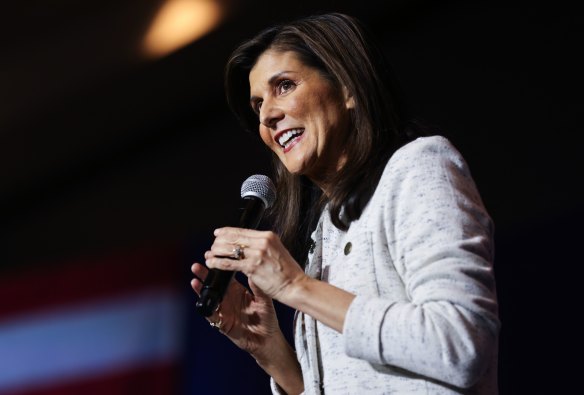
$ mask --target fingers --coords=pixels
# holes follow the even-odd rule
[[[192,272],[196,277],[202,281],[204,281],[207,275],[209,270],[202,264],[195,262],[191,267]]]
[[[274,258],[282,255],[282,250],[286,248],[281,244],[278,236],[274,233],[270,231],[260,231],[247,229],[226,227],[217,229],[213,232],[216,237],[210,250],[205,253],[205,263],[209,268],[232,271],[238,271],[242,272],[249,277],[260,264],[264,262],[265,258],[270,256]],[[235,254],[235,250],[242,248],[242,255]]]
[[[232,228],[222,228],[214,231],[215,239],[211,247],[210,251],[214,256],[223,257],[232,257],[235,255],[237,247],[243,247],[244,249],[252,244],[255,237],[254,232],[246,229]],[[206,259],[210,257],[206,255]]]
[[[191,266],[191,270],[195,277],[191,281],[191,286],[199,297],[203,286],[203,282],[207,275],[209,270],[203,265],[199,263],[195,263]],[[207,321],[215,327],[221,331],[221,325],[216,324],[222,321],[219,312],[220,311],[215,311],[210,317],[206,317]]]
[[[228,227],[215,229],[214,234],[215,238],[214,245],[224,248],[223,252],[225,253],[230,254],[235,247],[240,245],[247,246],[254,244],[257,240],[266,238],[267,235],[273,233],[269,231],[260,231],[248,229]]]
[[[205,264],[210,268],[233,271],[241,271],[242,267],[242,260],[255,255],[255,251],[260,244],[259,240],[265,237],[264,232],[246,229],[226,227],[214,230],[215,239],[209,251],[205,252]]]
[[[191,281],[191,286],[199,297],[203,286],[203,282],[206,277],[208,273],[208,269],[203,265],[199,263],[195,263],[191,266],[191,270],[195,277]]]
[[[215,239],[211,247],[210,252],[214,255],[220,257],[232,257],[236,248],[239,247],[246,249],[250,248],[255,249],[265,245],[265,241],[277,238],[277,237],[272,231],[260,231],[247,229],[226,227],[217,229],[214,231]]]
[[[225,271],[243,271],[246,265],[242,260],[238,260],[228,257],[229,258],[222,257],[218,257],[214,256],[209,258],[205,261],[208,268],[213,269],[217,269]]]
[[[237,237],[250,238],[255,238],[262,237],[262,234],[267,232],[249,229],[230,227],[219,228],[214,230],[214,237],[232,237],[239,238]]]

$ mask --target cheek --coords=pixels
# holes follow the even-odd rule
[[[273,146],[274,142],[270,133],[268,129],[260,124],[259,129],[259,133],[261,138],[265,145],[266,145],[273,150]]]

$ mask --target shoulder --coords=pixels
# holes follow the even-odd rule
[[[387,164],[382,177],[382,182],[403,180],[405,178],[419,178],[426,179],[448,174],[456,173],[466,178],[471,178],[470,172],[464,158],[454,145],[446,137],[438,136],[420,137],[408,143],[401,147],[392,155]]]
[[[462,192],[475,200],[479,200],[475,184],[468,167],[463,157],[454,145],[446,138],[442,136],[432,136],[430,137],[421,137],[404,145],[395,152],[389,160],[378,185],[377,191],[382,195],[382,199],[394,199],[398,197],[403,198],[407,201],[407,205],[415,205],[423,200],[421,196],[444,199]]]
[[[393,154],[388,163],[389,166],[403,165],[410,161],[415,161],[411,164],[419,163],[420,160],[442,158],[452,160],[459,163],[464,162],[460,153],[446,137],[435,135],[437,136],[420,137],[402,146]]]

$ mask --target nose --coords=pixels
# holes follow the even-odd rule
[[[279,121],[284,118],[284,111],[275,103],[271,100],[264,100],[261,107],[260,112],[260,123],[265,126],[272,129],[276,129]]]

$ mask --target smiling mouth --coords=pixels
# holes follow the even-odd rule
[[[276,139],[277,143],[286,150],[294,141],[304,133],[304,129],[292,129],[283,133],[279,136]]]

